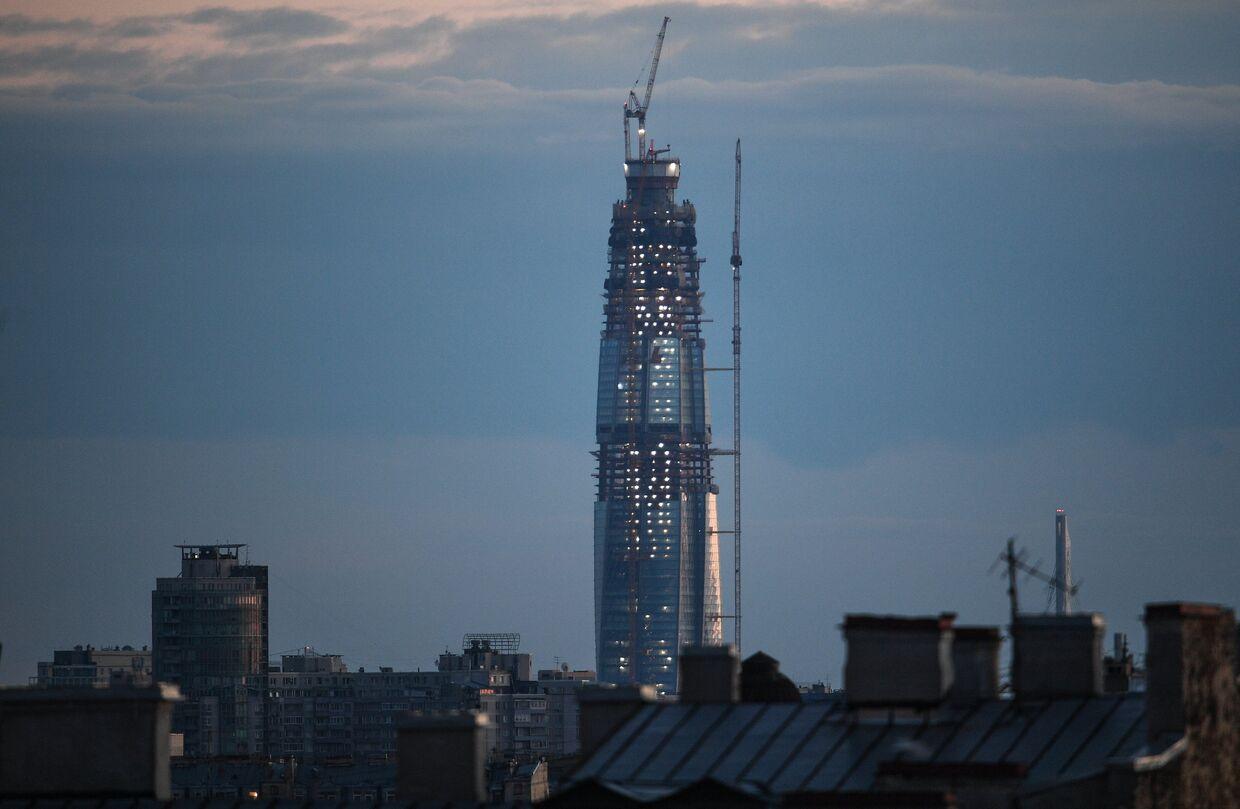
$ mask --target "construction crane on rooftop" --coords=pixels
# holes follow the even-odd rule
[[[625,160],[631,160],[630,143],[630,118],[636,118],[638,122],[638,154],[639,158],[645,153],[645,122],[651,99],[667,27],[670,17],[664,17],[661,28],[657,36],[649,69],[644,96],[640,101],[637,97],[635,89],[640,79],[640,75],[634,84],[634,88],[629,90],[629,96],[624,106]]]

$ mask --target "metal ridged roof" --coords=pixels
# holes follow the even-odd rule
[[[643,707],[573,773],[572,782],[591,779],[632,789],[657,786],[676,788],[710,778],[733,786],[756,787],[775,794],[804,791],[866,790],[873,788],[880,764],[893,761],[951,765],[1023,765],[1029,785],[1074,780],[1104,771],[1108,758],[1133,756],[1145,742],[1144,694],[1132,693],[1016,704],[1009,700],[991,700],[917,715],[850,711],[844,703],[653,704]]]

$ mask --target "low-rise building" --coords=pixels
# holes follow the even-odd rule
[[[132,646],[97,647],[77,645],[72,649],[54,651],[52,660],[38,662],[38,674],[30,679],[30,684],[45,687],[85,687],[146,686],[152,683],[151,651],[145,646],[138,650]]]
[[[556,758],[575,755],[580,750],[580,713],[578,695],[582,687],[597,682],[597,674],[591,670],[571,670],[566,664],[556,669],[538,671],[537,687],[547,698],[547,746],[545,755]]]
[[[396,754],[396,719],[406,711],[469,707],[476,702],[476,690],[455,682],[450,673],[431,671],[398,672],[385,666],[376,671],[349,671],[339,655],[322,654],[308,647],[302,653],[282,656],[280,670],[269,672],[266,713],[267,754],[274,756],[295,756],[308,761],[383,762]]]

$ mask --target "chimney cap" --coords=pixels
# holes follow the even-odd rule
[[[1001,638],[1000,628],[996,626],[968,625],[955,625],[953,629],[956,640],[992,640],[998,642]]]
[[[56,689],[20,686],[0,688],[0,702],[23,703],[55,702],[59,703],[74,702],[182,702],[182,695],[178,685],[160,682],[144,686],[129,685],[98,688],[88,686]]]
[[[487,716],[469,711],[445,711],[441,712],[409,712],[402,717],[398,726],[402,729],[433,730],[449,730],[454,729],[467,730],[479,727],[485,727],[490,724]]]
[[[936,616],[911,616],[868,614],[846,614],[842,629],[846,631],[853,629],[882,629],[912,631],[939,631],[952,628],[957,613],[944,612]]]
[[[1146,604],[1144,620],[1195,617],[1218,617],[1229,609],[1217,604],[1175,601],[1177,602],[1159,602]]]
[[[1017,627],[1044,628],[1048,629],[1070,627],[1105,627],[1105,620],[1101,612],[1081,612],[1065,615],[1043,614],[1018,614],[1016,620]]]
[[[656,692],[653,686],[632,684],[626,685],[620,685],[598,682],[583,686],[578,693],[579,702],[603,703],[654,702],[656,698]]]

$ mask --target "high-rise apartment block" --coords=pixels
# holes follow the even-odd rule
[[[674,199],[681,173],[681,161],[652,145],[624,163],[627,196],[613,206],[599,367],[596,431],[598,468],[594,528],[596,646],[599,679],[606,682],[651,684],[664,693],[676,691],[679,650],[684,646],[722,643],[722,609],[715,485],[712,478],[711,429],[704,370],[705,361],[694,205]]]
[[[159,578],[152,594],[153,673],[155,680],[179,685],[186,700],[174,711],[174,730],[184,733],[186,756],[244,755],[263,751],[263,704],[268,655],[268,567],[248,564],[239,556],[245,544],[177,546],[181,552],[181,573],[176,578]]]

